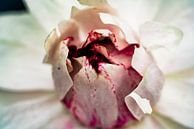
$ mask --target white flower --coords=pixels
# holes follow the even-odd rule
[[[50,65],[43,65],[41,61],[44,55],[43,44],[46,35],[55,27],[46,42],[47,57],[44,59],[53,65],[53,72],[57,93],[61,99],[68,95],[73,82],[70,77],[68,82],[67,78],[69,74],[67,70],[71,71],[70,63],[67,67],[61,59],[54,59],[62,56],[56,54],[65,54],[61,52],[59,48],[66,45],[57,45],[58,49],[50,50],[54,48],[56,41],[66,41],[59,38],[67,38],[72,35],[75,41],[84,41],[88,35],[86,34],[95,28],[99,22],[92,13],[92,9],[84,13],[77,10],[93,6],[100,5],[95,9],[101,8],[106,1],[88,1],[80,0],[80,3],[76,1],[66,2],[59,0],[52,1],[50,0],[27,0],[26,2],[31,13],[11,14],[0,17],[0,89],[0,127],[3,129],[9,129],[16,128],[20,129],[43,128],[50,129],[55,128],[60,129],[65,128],[69,129],[74,128],[87,128],[79,123],[69,114],[56,96],[51,75]],[[116,35],[116,39],[122,41],[126,39],[127,43],[140,43],[140,48],[136,48],[132,60],[132,64],[127,64],[135,68],[138,73],[142,75],[143,79],[136,89],[131,93],[124,95],[126,107],[137,121],[130,123],[123,128],[137,129],[158,128],[158,129],[167,128],[173,129],[181,128],[194,128],[194,109],[191,105],[194,103],[193,84],[194,69],[193,68],[194,63],[192,59],[194,55],[193,50],[194,46],[192,42],[193,40],[193,11],[192,0],[184,1],[180,0],[176,1],[172,0],[168,1],[162,0],[142,0],[132,1],[134,0],[119,1],[107,0],[108,4],[118,11],[117,15],[106,11],[97,13],[102,23],[106,25],[103,29],[107,30],[111,26],[120,27],[111,31]],[[108,128],[113,127],[110,122],[115,120],[118,116],[114,106],[122,101],[114,100],[114,95],[101,85],[99,85],[100,96],[104,99],[102,103],[107,102],[108,108],[112,105],[111,110],[104,110],[110,114],[110,117],[102,113],[101,108],[98,113],[103,116],[99,118],[109,118],[101,121],[100,127]],[[79,29],[71,25],[73,23],[68,21],[71,15],[75,16],[76,22],[78,22]],[[111,74],[112,78],[116,78],[117,71],[115,65],[112,71],[105,70]],[[92,104],[96,104],[100,107],[107,108],[99,104],[99,98]],[[111,79],[120,86],[124,82],[114,81],[117,79]],[[78,89],[84,78],[76,84]],[[82,103],[84,97],[87,93],[80,95]],[[60,71],[55,70],[60,63]],[[81,88],[82,94],[88,90]],[[91,14],[92,14],[92,20],[86,17]],[[145,115],[145,113],[150,113],[153,109],[152,115]],[[162,86],[163,88],[160,100],[159,99]],[[58,78],[65,76],[66,80]],[[65,21],[56,26],[60,21]],[[166,79],[163,83],[163,75]],[[90,107],[86,110],[90,113]],[[84,123],[87,124],[88,117]],[[86,70],[93,70],[90,67]],[[76,36],[76,31],[80,32]],[[106,91],[106,93],[101,93],[101,91]],[[125,70],[121,73],[125,74]],[[78,36],[79,40],[75,37]],[[52,57],[53,53],[55,58]]]

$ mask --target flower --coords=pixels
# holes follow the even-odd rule
[[[163,81],[162,74],[153,61],[150,56],[139,43],[128,43],[126,37],[121,28],[118,24],[114,23],[108,24],[106,18],[115,19],[116,16],[111,15],[114,11],[111,7],[103,5],[99,7],[91,7],[74,13],[69,21],[62,22],[52,31],[45,44],[47,55],[44,61],[53,65],[53,76],[56,88],[61,100],[81,122],[88,126],[107,128],[111,128],[123,126],[126,122],[130,121],[139,120],[143,117],[144,113],[151,113],[151,105],[153,106],[158,101]],[[136,71],[132,64],[135,48],[141,46],[141,61],[143,57],[149,68],[144,63],[140,71],[142,75]],[[149,80],[149,83],[159,83],[151,90],[148,84],[143,83],[139,84],[143,77],[142,76],[144,73],[149,74],[150,78],[154,74],[157,79]],[[134,34],[128,36],[128,40],[135,38]],[[143,61],[137,62],[137,67]],[[144,97],[142,99],[139,94]],[[139,60],[137,56],[136,60]]]
[[[193,128],[193,109],[190,105],[193,101],[192,87],[193,83],[193,74],[192,49],[194,46],[192,43],[193,12],[192,1],[179,1],[175,4],[173,0],[167,2],[163,0],[154,1],[150,0],[126,1],[121,2],[109,0],[105,1],[85,1],[83,0],[63,3],[63,1],[57,0],[55,2],[46,0],[38,1],[27,0],[26,2],[32,14],[25,13],[16,15],[0,16],[1,34],[0,32],[2,58],[1,63],[0,85],[1,89],[0,98],[0,128],[17,128],[21,129],[34,128],[89,128],[78,123],[66,109],[63,104],[85,125],[95,127],[110,128],[123,126],[126,122],[130,123],[123,128]],[[61,100],[61,104],[53,89],[52,79],[50,76],[50,65],[43,65],[40,61],[44,54],[40,46],[49,31],[61,21],[62,21],[50,34],[47,39],[45,44],[46,52],[45,62],[52,64],[53,76],[56,88],[57,94]],[[179,15],[175,16],[173,15],[179,11]],[[72,19],[68,20],[71,14]],[[37,24],[36,19],[41,24]],[[71,12],[72,5],[77,6],[72,8]],[[62,18],[66,18],[65,22]]]

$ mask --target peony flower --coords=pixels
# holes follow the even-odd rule
[[[14,14],[10,14],[0,17],[0,24],[1,28],[0,39],[1,60],[0,87],[0,127],[3,129],[10,129],[14,128],[23,129],[37,128],[56,129],[120,128],[129,129],[145,129],[149,128],[158,129],[168,128],[173,129],[194,128],[194,109],[191,104],[194,102],[194,97],[192,93],[193,79],[193,57],[192,50],[194,46],[192,43],[193,11],[192,1],[171,0],[169,1],[161,0],[115,1],[111,0],[103,1],[87,1],[85,0],[66,2],[59,0],[52,1],[44,0],[40,1],[26,0],[26,4],[29,9],[30,13]],[[46,50],[46,55],[43,49],[44,38],[50,33],[45,42],[44,46]],[[44,60],[44,65],[41,61],[45,55]]]

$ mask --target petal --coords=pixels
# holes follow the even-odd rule
[[[60,115],[54,119],[55,120],[49,122],[48,124],[44,126],[44,129],[92,129],[88,127],[86,127],[80,124],[77,120],[73,118],[70,114],[66,113],[65,115]]]
[[[40,23],[47,31],[48,32],[49,32],[60,22],[64,20],[68,20],[70,18],[71,14],[71,10],[72,6],[81,7],[81,6],[77,0],[66,1],[66,2],[62,0],[29,0],[25,0],[25,2],[30,11]]]
[[[147,116],[143,119],[141,121],[133,122],[135,123],[130,123],[125,127],[122,129],[189,129],[177,123],[162,116],[155,113],[154,113],[151,115]]]
[[[145,113],[149,113],[149,111],[144,112],[145,109],[142,109],[141,105],[139,103],[136,98],[137,95],[143,100],[140,101],[147,101],[146,106],[145,104],[143,108],[150,107],[151,104],[152,108],[157,102],[160,96],[163,85],[164,80],[162,72],[160,70],[154,62],[150,55],[141,47],[137,49],[136,48],[132,62],[132,66],[139,72],[143,75],[143,78],[139,85],[132,93],[133,94],[137,94],[136,96],[131,96],[129,93],[129,95],[125,97],[125,102],[128,107],[132,112],[132,113],[137,119],[141,119],[144,115]],[[134,106],[129,106],[132,105]]]
[[[194,76],[194,72],[193,68],[192,68],[181,72],[175,73],[166,77],[167,78],[163,89],[161,98],[157,106],[156,110],[166,116],[188,127],[194,128],[194,109],[192,105],[194,102],[194,89],[193,84],[194,86],[194,79],[193,81]]]
[[[148,21],[152,20],[155,16],[158,10],[159,5],[160,1],[161,0],[135,0],[137,1],[131,0],[126,0],[121,2],[118,0],[107,0],[108,4],[109,4],[117,10],[119,11],[119,15],[130,24],[133,28],[134,29],[138,32],[138,29],[140,25],[147,21]]]
[[[140,40],[143,45],[147,50],[151,52],[156,62],[160,68],[169,60],[169,58],[173,56],[173,51],[175,47],[179,45],[180,41],[182,40],[183,34],[180,30],[172,26],[160,23],[154,22],[147,22],[141,26],[140,31]]]
[[[116,127],[122,126],[122,124],[124,124],[129,120],[133,120],[135,116],[133,113],[133,109],[127,107],[125,103],[125,97],[133,91],[138,85],[142,79],[142,77],[135,69],[131,67],[127,69],[125,69],[125,67],[115,65],[107,64],[102,64],[102,76],[104,76],[109,82],[111,86],[113,91],[115,94],[117,98],[118,108],[119,113]],[[119,74],[119,78],[118,76]]]
[[[42,64],[43,54],[43,47],[42,43],[44,42],[45,33],[30,15],[24,14],[20,14],[16,15],[9,15],[0,17],[0,55],[1,60],[0,61],[0,87],[4,89],[15,90],[37,90],[35,89],[44,90],[53,90],[53,84],[50,72],[50,67]]]
[[[55,94],[51,93],[35,92],[28,92],[24,93],[18,92],[19,93],[13,92],[8,92],[0,90],[0,125],[1,129],[13,129],[11,128],[19,129],[33,129],[42,128],[54,119],[62,114],[66,115],[61,104],[56,98]]]
[[[78,24],[77,22],[73,20],[68,20],[70,21],[63,21],[58,24],[56,28],[51,31],[51,32],[48,36],[46,40],[44,45],[46,50],[46,57],[44,58],[44,62],[47,63],[51,63],[52,61],[53,56],[55,52],[55,48],[59,45],[61,41],[67,39],[66,41],[68,41],[70,37],[72,38],[73,42],[73,44],[79,45],[80,44],[80,40]]]
[[[135,49],[135,50],[132,60],[132,66],[142,75],[144,75],[147,69],[150,65],[151,64],[153,63],[153,59],[147,51],[141,46],[139,48]]]
[[[134,31],[130,25],[131,24],[129,24],[123,20],[118,17],[119,16],[114,16],[109,14],[103,13],[101,13],[99,14],[101,19],[104,24],[108,24],[115,25],[119,27],[120,27],[124,34],[122,35],[126,36],[124,38],[130,43],[136,43],[138,40],[137,36]]]
[[[79,71],[74,77],[73,94],[73,100],[70,107],[71,110],[74,115],[77,116],[80,121],[89,126],[96,127],[101,127],[108,128],[112,127],[117,118],[118,111],[117,110],[117,104],[116,97],[112,91],[109,83],[106,79],[101,76],[97,76],[96,72],[90,67],[86,65],[87,66],[84,65],[86,60],[83,58],[79,58],[79,63],[83,65],[83,66]],[[108,110],[105,108],[109,107]]]
[[[132,93],[136,94],[142,98],[141,102],[142,101],[148,101],[148,103],[146,103],[145,107],[143,107],[144,108],[148,107],[149,109],[150,105],[153,106],[156,104],[160,96],[163,85],[163,78],[162,74],[158,68],[153,64],[151,64],[147,69],[147,70],[143,76],[143,79],[139,85]],[[144,115],[145,113],[149,113],[149,111],[143,112],[147,109],[141,109],[143,108],[142,107],[134,97],[129,94],[127,97],[126,95],[125,102],[128,107],[130,111],[131,110],[133,115],[138,119],[141,119]],[[132,105],[134,106],[129,106]]]
[[[151,105],[153,105],[158,101],[162,87],[163,87],[164,79],[164,78],[163,74],[155,63],[152,57],[151,56],[144,48],[140,47],[141,48],[136,49],[132,60],[132,66],[139,72],[143,75],[143,79],[135,91],[137,93],[141,96],[141,97],[146,98],[151,101]]]
[[[98,6],[102,4],[106,4],[107,3],[106,0],[77,0],[82,4],[92,6]]]
[[[152,110],[150,103],[150,101],[145,98],[141,98],[137,93],[133,92],[132,93],[125,97],[125,102],[127,106],[127,107],[131,112],[136,119],[140,120],[144,114],[151,114]]]
[[[111,32],[112,32],[115,37],[116,40],[114,42],[118,47],[118,49],[122,49],[126,47],[129,44],[126,42],[125,35],[122,30],[122,27],[124,28],[124,26],[122,26],[116,21],[120,19],[115,19],[115,22],[114,20],[116,13],[115,15],[115,10],[114,10],[110,7],[106,5],[102,6],[92,7],[81,11],[80,11],[75,15],[72,18],[78,23],[80,31],[81,42],[85,42],[85,38],[86,40],[88,36],[88,33],[94,30],[107,30]],[[132,33],[130,27],[128,31],[127,31],[130,36],[128,36],[130,41],[134,41],[134,34],[130,34]]]
[[[191,0],[163,0],[160,2],[160,6],[157,14],[155,18],[156,21],[161,21],[167,23],[171,23],[177,20],[176,19],[176,18],[181,16],[183,12],[187,11],[188,9],[192,8],[193,4],[193,1]]]
[[[135,90],[135,92],[139,94],[141,97],[145,98],[149,99],[152,106],[155,105],[155,104],[158,100],[160,96],[161,91],[163,86],[164,80],[163,74],[162,73],[157,66],[153,63],[147,68],[147,69],[144,75],[143,74],[143,79],[139,85]]]
[[[66,59],[67,61],[68,52],[69,52],[67,47],[65,43],[63,41],[59,43],[56,49],[58,50],[56,51],[55,51],[53,60],[52,61],[53,71],[52,69],[53,73],[53,77],[56,89],[59,95],[60,99],[63,99],[67,93],[73,85],[73,82],[69,74],[67,67],[67,63]]]
[[[194,22],[194,8],[192,3],[187,1],[180,1],[180,0],[173,3],[177,3],[179,4],[174,4],[174,8],[176,8],[176,10],[172,12],[173,17],[169,18],[168,17],[168,21],[164,20],[165,16],[164,18],[160,18],[159,20],[166,23],[174,25],[178,27],[183,31],[184,35],[182,42],[181,42],[176,51],[173,55],[171,59],[163,65],[162,70],[165,74],[172,73],[178,71],[182,71],[182,70],[190,68],[194,66],[194,60],[193,62],[194,55],[193,51],[194,49],[194,45],[193,43],[194,39],[193,34]],[[170,3],[168,7],[167,4],[165,9],[169,10],[168,13],[164,11],[164,9],[162,10],[166,16],[168,15],[170,10],[173,5],[171,1],[171,5]],[[174,15],[178,13],[180,15]],[[173,66],[173,67],[170,66],[174,65]]]
[[[109,64],[100,64],[99,69],[100,73],[97,74],[91,66],[87,65],[84,58],[80,59],[79,61],[81,65],[82,63],[82,67],[77,74],[73,78],[74,81],[73,90],[71,94],[65,98],[66,105],[70,108],[74,115],[75,115],[84,123],[91,126],[96,127],[101,127],[106,128],[123,126],[121,125],[125,124],[129,120],[134,120],[134,119],[130,112],[127,108],[124,102],[124,97],[136,88],[142,77],[132,68],[126,69],[122,66],[120,66]],[[70,100],[72,102],[67,102]],[[118,79],[118,75],[120,75],[119,77]],[[109,107],[108,109],[105,107]]]

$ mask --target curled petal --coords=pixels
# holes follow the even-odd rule
[[[65,42],[70,42],[70,40],[73,40],[75,44],[80,44],[79,41],[80,41],[79,36],[79,32],[78,23],[73,20],[69,20],[71,21],[64,21],[60,22],[56,28],[50,33],[45,42],[46,55],[44,61],[46,63],[51,63],[54,54],[58,45],[63,40],[65,40]]]
[[[153,63],[147,68],[147,69],[143,76],[144,77],[140,84],[139,85],[135,90],[135,92],[139,94],[141,97],[146,98],[150,101],[150,103],[152,106],[156,104],[160,96],[164,81],[164,78],[162,73],[158,67]]]
[[[53,76],[56,89],[59,95],[60,99],[63,99],[72,86],[73,84],[73,82],[70,76],[68,71],[67,64],[68,49],[65,43],[65,41],[64,43],[63,41],[59,43],[56,49],[58,50],[56,52],[55,50],[54,56],[52,61],[53,71]]]
[[[137,69],[137,71],[141,73],[143,76],[143,78],[139,85],[132,93],[125,97],[125,102],[129,109],[132,113],[137,119],[141,119],[144,115],[146,113],[150,113],[150,106],[153,107],[157,102],[160,96],[161,92],[163,86],[164,78],[162,73],[153,60],[149,53],[145,51],[146,50],[141,47],[138,49],[136,49],[132,62],[132,66]],[[144,104],[144,107],[141,106],[141,102],[145,103]],[[135,95],[135,96],[133,95],[134,93]],[[147,101],[146,103],[144,102]],[[129,106],[132,105],[134,106]]]
[[[146,98],[141,98],[137,93],[133,92],[132,93],[125,97],[125,102],[128,108],[136,119],[140,120],[144,114],[151,114],[152,110],[152,108],[150,104],[149,100],[145,99]]]

